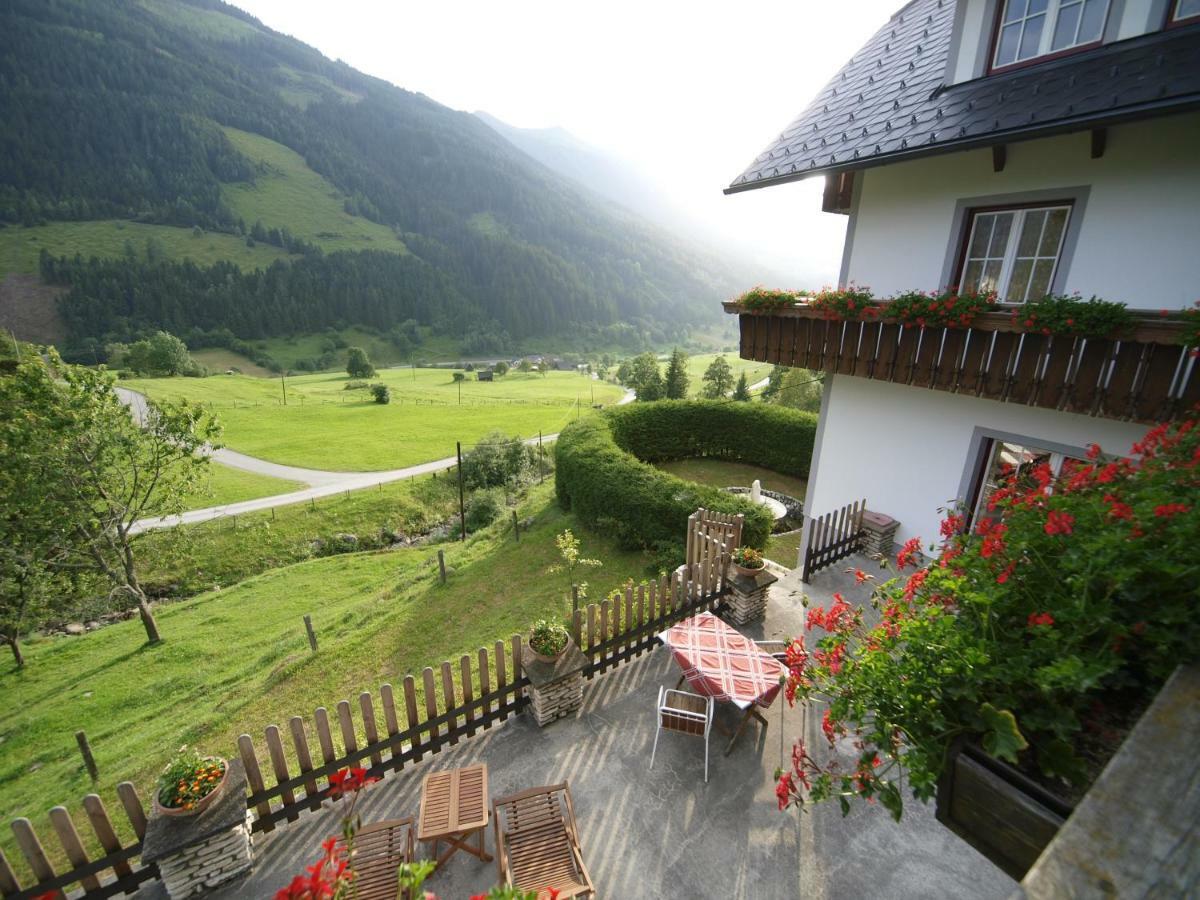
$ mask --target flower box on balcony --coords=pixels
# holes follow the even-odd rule
[[[936,818],[1014,879],[1021,880],[1069,816],[1074,806],[1030,779],[1014,767],[990,756],[975,744],[962,742],[953,749],[937,788]]]

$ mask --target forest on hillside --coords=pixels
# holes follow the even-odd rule
[[[219,264],[207,268],[127,254],[106,260],[62,259],[42,263],[43,275],[72,287],[59,303],[72,341],[128,339],[151,328],[224,327],[245,338],[295,333],[336,323],[385,327],[409,318],[461,334],[473,327],[521,338],[622,322],[672,336],[720,312],[715,302],[734,290],[721,266],[645,223],[593,199],[525,156],[473,117],[355,71],[215,0],[148,0],[143,4],[92,3],[85,0],[11,0],[0,6],[0,187],[0,224],[33,226],[46,221],[114,218],[226,232],[254,240],[254,229],[297,255],[254,273]],[[227,138],[223,125],[264,136],[293,150],[342,193],[346,213],[391,227],[412,257],[375,252],[323,254],[318,244],[283,237],[286,221],[246,223],[223,197],[223,185],[252,182],[264,173]]]

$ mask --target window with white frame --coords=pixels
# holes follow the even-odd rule
[[[1026,208],[1000,208],[971,211],[958,283],[961,292],[994,292],[1000,300],[1017,303],[1040,298],[1050,293],[1061,253],[1072,205],[1068,203]]]
[[[1005,0],[998,20],[992,68],[1000,68],[1042,56],[1096,43],[1101,40],[1108,15],[1110,0]]]
[[[1173,7],[1170,20],[1172,24],[1182,22],[1200,17],[1200,0],[1176,0]]]

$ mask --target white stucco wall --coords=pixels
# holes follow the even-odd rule
[[[840,375],[833,378],[828,399],[814,477],[810,481],[805,505],[808,515],[820,515],[865,497],[870,509],[891,515],[902,521],[898,540],[920,537],[927,543],[937,539],[940,518],[938,509],[957,499],[976,427],[1025,437],[1033,447],[1040,441],[1083,449],[1094,441],[1110,452],[1126,453],[1146,429],[1138,425]]]
[[[853,229],[847,278],[882,295],[903,289],[932,289],[940,286],[948,247],[958,245],[959,235],[954,232],[954,210],[959,200],[1057,188],[1089,187],[1077,244],[1065,270],[1065,290],[1123,302],[1133,307],[1179,309],[1200,297],[1196,281],[1200,235],[1200,114],[1193,113],[1110,128],[1104,156],[1090,159],[1090,135],[1086,132],[1009,145],[1005,170],[993,173],[992,152],[983,149],[869,169],[863,172]]]

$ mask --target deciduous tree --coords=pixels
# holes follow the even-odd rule
[[[148,404],[134,415],[115,395],[112,376],[103,371],[64,365],[52,350],[47,364],[36,358],[24,362],[6,380],[5,393],[22,401],[18,415],[5,415],[0,430],[0,484],[6,486],[31,476],[23,467],[33,452],[41,453],[35,477],[52,520],[27,536],[38,539],[38,564],[50,573],[96,572],[108,581],[112,596],[123,596],[137,608],[150,642],[159,641],[159,633],[148,598],[139,580],[132,528],[140,518],[179,513],[205,477],[208,459],[204,448],[219,437],[220,427],[198,404]],[[25,510],[35,509],[25,496]],[[11,446],[24,448],[23,452],[9,452]]]
[[[365,350],[359,347],[348,348],[347,371],[352,378],[369,378],[376,376],[376,371],[371,363]]]
[[[722,399],[728,396],[734,385],[732,370],[724,355],[719,355],[708,366],[702,378],[704,385],[702,392],[703,396],[708,399]]]
[[[732,399],[741,402],[749,402],[751,398],[747,376],[744,369],[740,374],[733,392]]]

